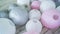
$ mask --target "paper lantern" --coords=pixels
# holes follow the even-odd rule
[[[54,2],[52,1],[43,1],[40,6],[40,9],[42,13],[47,10],[52,8],[52,9],[56,8],[56,6]]]
[[[33,1],[31,4],[31,8],[34,9],[39,9],[40,5],[40,2],[38,1]]]
[[[0,34],[15,34],[16,32],[16,28],[14,23],[10,20],[6,18],[0,18]]]
[[[28,21],[26,25],[26,31],[35,31],[40,33],[42,29],[42,25],[40,21],[36,19],[32,19]]]
[[[41,19],[42,24],[46,27],[50,29],[54,29],[59,27],[60,19],[60,13],[55,9],[49,9],[51,10],[47,10],[42,14]]]
[[[39,10],[34,9],[30,11],[29,14],[29,19],[38,19],[39,20],[41,16],[41,14]]]
[[[28,18],[28,11],[23,8],[19,7],[21,8],[18,7],[16,8],[14,8],[14,9],[10,11],[9,16],[16,25],[23,25],[27,22]]]

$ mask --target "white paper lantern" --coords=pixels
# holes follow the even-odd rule
[[[41,32],[42,28],[42,25],[40,21],[36,19],[32,19],[28,21],[26,25],[26,30],[29,31]]]
[[[28,11],[23,8],[19,7],[21,8],[18,7],[16,8],[14,8],[14,9],[10,11],[9,16],[13,21],[16,25],[23,25],[27,22],[28,18]]]
[[[53,10],[56,6],[55,3],[52,1],[43,1],[40,6],[40,9],[42,13],[47,10],[52,8]]]
[[[34,9],[30,11],[29,14],[29,19],[40,19],[41,15],[40,11],[35,9]]]
[[[16,30],[15,25],[11,20],[4,18],[0,18],[0,34],[15,34]]]

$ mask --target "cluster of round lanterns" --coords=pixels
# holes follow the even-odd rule
[[[55,5],[57,4],[52,0],[17,0],[17,4],[13,4],[9,6],[8,11],[10,12],[6,13],[4,12],[0,12],[1,15],[0,16],[1,17],[0,20],[0,33],[3,34],[15,34],[16,33],[16,29],[15,25],[18,26],[26,25],[25,26],[27,32],[22,33],[25,34],[40,34],[40,33],[42,30],[43,26],[47,28],[48,29],[55,29],[59,27],[60,25],[60,6]],[[57,8],[55,7],[57,6]],[[27,8],[27,9],[26,10],[26,8]],[[3,14],[2,15],[2,13],[3,13]],[[9,14],[8,15],[8,13],[9,13]],[[12,20],[12,21],[11,22],[11,20]]]

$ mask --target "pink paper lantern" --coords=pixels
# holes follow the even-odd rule
[[[31,4],[31,8],[34,9],[39,9],[40,7],[40,2],[38,1],[33,1]]]
[[[42,24],[46,27],[50,29],[54,29],[59,27],[60,19],[60,13],[55,9],[49,9],[51,10],[47,10],[42,14],[41,19]]]

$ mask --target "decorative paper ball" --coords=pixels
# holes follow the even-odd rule
[[[34,9],[39,9],[40,5],[40,2],[38,1],[33,1],[31,4],[31,8]]]
[[[60,12],[60,7],[59,5],[56,9]]]
[[[17,4],[20,5],[29,5],[30,4],[30,0],[17,0]]]
[[[16,30],[15,25],[12,21],[6,18],[0,18],[0,34],[15,34]]]
[[[0,13],[0,18],[9,18],[9,11],[7,10],[1,10]]]
[[[47,10],[42,14],[41,19],[42,24],[46,27],[50,29],[54,29],[59,27],[60,19],[60,13],[55,9],[49,9],[51,10]]]
[[[42,13],[47,10],[53,8],[53,10],[56,6],[54,2],[52,1],[43,1],[40,6],[40,9]]]
[[[40,11],[35,9],[34,9],[30,11],[29,14],[29,19],[40,19],[41,15]]]
[[[28,21],[26,25],[26,30],[28,31],[32,31],[41,32],[42,28],[42,25],[40,21],[36,19],[32,19]]]
[[[23,25],[27,22],[28,18],[28,11],[23,8],[19,7],[21,8],[14,8],[14,9],[10,11],[9,16],[15,24],[19,26],[19,25]]]
[[[25,32],[22,34],[40,34],[38,32],[32,31],[34,32],[28,31],[30,32]]]

